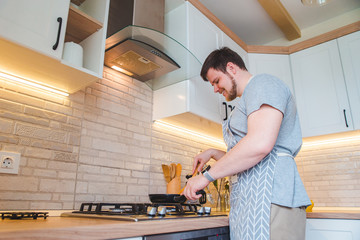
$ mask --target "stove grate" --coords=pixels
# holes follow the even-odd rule
[[[3,219],[7,218],[12,219],[18,219],[29,218],[36,219],[39,217],[43,217],[45,220],[48,216],[48,212],[5,212],[1,213],[1,215],[2,220]]]

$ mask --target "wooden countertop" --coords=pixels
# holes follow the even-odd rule
[[[307,218],[314,218],[331,219],[351,219],[360,220],[360,212],[307,212]]]
[[[217,227],[228,226],[228,217],[216,217],[202,218],[200,222],[197,218],[163,220],[147,221],[134,222],[113,220],[101,219],[78,218],[66,217],[49,217],[46,219],[28,219],[16,220],[8,219],[0,220],[0,239],[74,239],[78,240],[85,239],[105,239],[118,238],[133,237],[156,234],[163,233],[176,232]]]
[[[15,220],[9,219],[0,220],[0,239],[80,239],[106,239],[132,237],[164,233],[186,231],[200,229],[228,226],[228,217],[218,217],[202,218],[200,222],[198,218],[179,219],[146,221],[135,222],[103,219],[50,216],[46,220],[41,218],[36,220],[30,219]],[[355,219],[360,220],[360,212],[355,211],[353,212],[313,212],[307,213],[307,218],[312,219],[316,218],[323,219]]]

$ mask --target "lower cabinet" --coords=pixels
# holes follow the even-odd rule
[[[360,220],[336,219],[307,219],[306,230],[306,240],[356,240],[360,239]]]

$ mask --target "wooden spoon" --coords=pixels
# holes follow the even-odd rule
[[[175,163],[171,163],[170,177],[171,179],[175,178],[176,174],[176,164]]]
[[[162,168],[166,182],[169,183],[171,179],[170,176],[170,170],[168,165],[162,164]]]
[[[180,177],[181,176],[182,166],[179,162],[176,166],[176,172],[175,176],[178,177]]]

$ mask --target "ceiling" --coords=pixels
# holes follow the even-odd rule
[[[314,7],[304,6],[300,0],[279,0],[290,15],[301,32],[301,37],[291,41],[286,38],[283,32],[268,14],[259,2],[255,0],[198,0],[243,41],[248,45],[288,46],[336,29],[355,22],[360,21],[360,0],[333,0],[326,5],[319,7]]]

